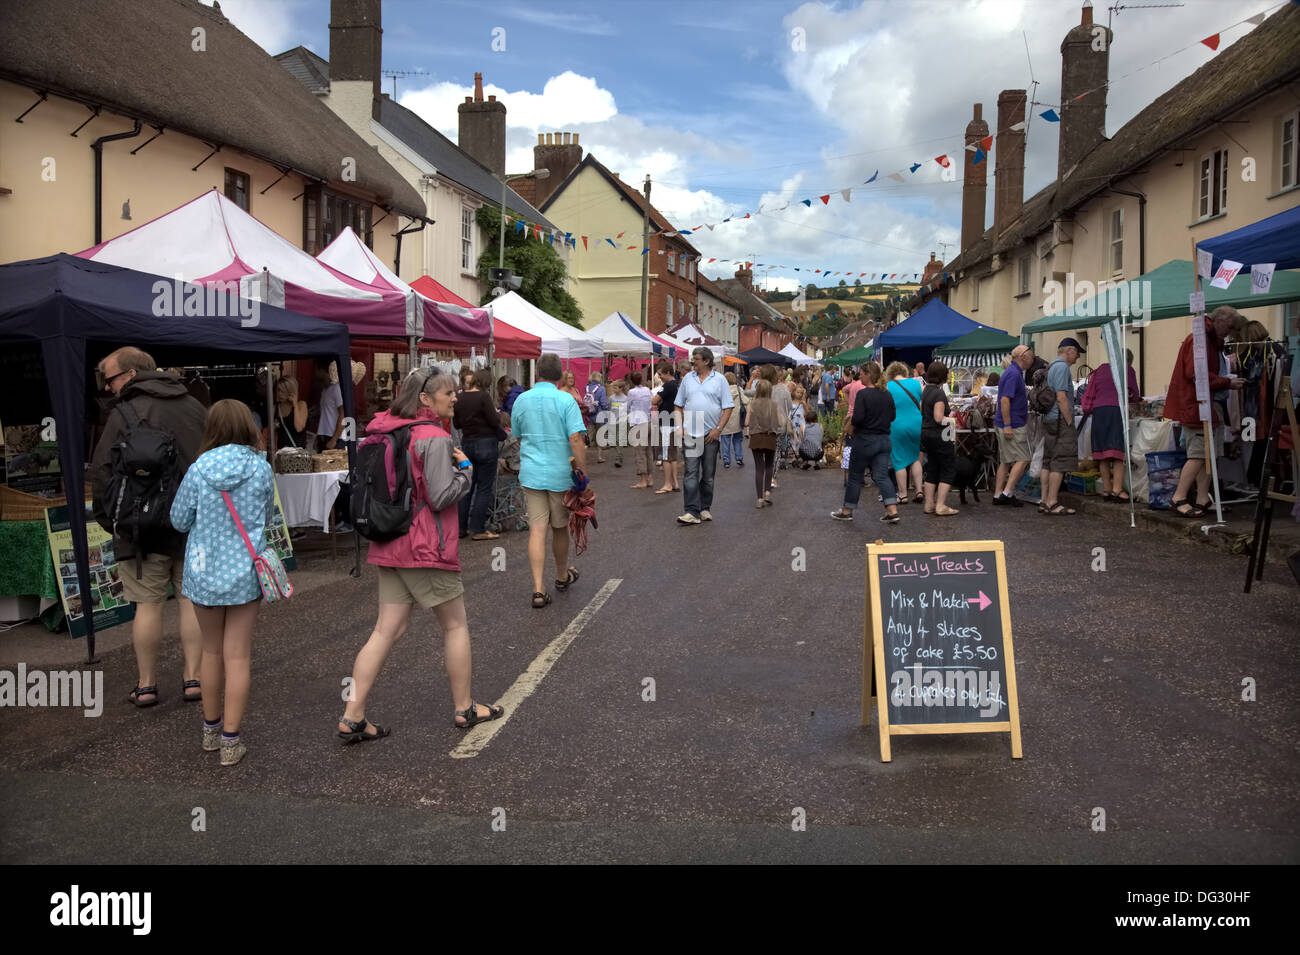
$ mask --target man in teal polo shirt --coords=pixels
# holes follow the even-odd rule
[[[537,361],[538,384],[518,397],[513,407],[511,421],[513,434],[520,439],[520,483],[525,494],[530,532],[528,552],[534,587],[532,606],[538,610],[551,602],[551,596],[543,587],[548,529],[552,531],[552,545],[557,571],[566,570],[565,579],[556,579],[556,588],[564,592],[579,577],[577,569],[567,565],[569,542],[567,530],[569,513],[563,502],[563,494],[572,487],[571,457],[578,468],[585,470],[585,428],[577,401],[556,387],[563,374],[561,360],[554,353],[544,353]]]

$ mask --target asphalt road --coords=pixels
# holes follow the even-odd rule
[[[1092,517],[1046,518],[1033,511],[970,504],[955,519],[928,518],[908,504],[901,525],[883,526],[870,488],[853,525],[828,520],[840,496],[841,472],[781,472],[774,508],[753,508],[752,468],[721,470],[712,524],[678,527],[681,499],[628,489],[635,476],[606,464],[591,467],[599,520],[577,584],[541,612],[530,609],[525,534],[503,534],[505,570],[493,570],[493,544],[464,542],[462,557],[473,644],[475,697],[499,699],[561,633],[572,641],[477,756],[450,757],[468,735],[455,730],[437,626],[427,613],[397,647],[370,701],[369,716],[395,729],[387,741],[344,748],[334,736],[343,681],[374,620],[374,572],[350,579],[350,557],[305,554],[293,600],[263,609],[255,647],[252,698],[243,729],[250,754],[229,770],[199,748],[200,713],[179,701],[179,648],[170,640],[161,666],[163,703],[147,711],[120,702],[135,682],[129,646],[103,655],[107,703],[99,719],[64,709],[7,709],[0,718],[0,862],[41,862],[636,861],[1044,862],[1247,863],[1300,861],[1296,634],[1300,592],[1276,565],[1250,596],[1240,594],[1243,560]],[[893,738],[893,762],[880,763],[876,731],[859,726],[864,543],[886,541],[1000,539],[1006,542],[1024,757],[1013,761],[1003,734]],[[578,627],[570,625],[604,588],[605,601]],[[1255,680],[1257,700],[1241,700],[1245,677]],[[207,831],[193,831],[194,808],[204,809]],[[1092,830],[1096,808],[1105,809],[1106,831]],[[1105,549],[1106,571],[1093,571],[1096,547]],[[806,815],[806,831],[791,830],[796,808]],[[643,700],[645,679],[654,679],[655,700]]]

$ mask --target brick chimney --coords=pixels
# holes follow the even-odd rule
[[[994,229],[995,236],[1000,236],[1010,222],[1019,215],[1023,199],[1025,136],[1024,126],[1027,95],[1025,90],[1005,90],[999,93],[996,142]],[[1021,128],[1014,130],[1010,127],[1017,125]]]
[[[1062,101],[1058,151],[1058,179],[1063,180],[1105,137],[1106,101],[1109,51],[1113,35],[1108,28],[1093,24],[1091,4],[1082,8],[1081,22],[1068,31],[1060,47],[1062,57],[1061,92]]]
[[[382,87],[381,70],[382,47],[381,8],[380,0],[331,0],[329,31],[330,38],[329,67],[331,82],[365,81],[371,83],[372,95],[371,115],[374,120],[379,120]]]
[[[500,178],[505,177],[506,129],[506,106],[493,95],[484,100],[482,84],[482,72],[476,72],[474,96],[458,106],[458,146]]]
[[[753,271],[747,265],[736,270],[735,277],[748,291],[753,292]]]
[[[927,284],[934,278],[942,273],[944,264],[936,258],[934,252],[931,252],[930,258],[925,267],[921,279],[921,283],[923,286]],[[981,224],[983,220],[983,211],[981,207]]]
[[[965,160],[963,184],[960,252],[964,252],[980,240],[985,230],[985,213],[989,159],[985,157],[978,164],[974,163],[975,153],[969,149],[965,151]],[[973,106],[973,117],[966,127],[965,142],[966,146],[977,145],[989,135],[987,122],[982,119],[982,103]]]
[[[535,180],[535,206],[543,203],[555,192],[564,180],[582,160],[583,152],[577,132],[538,133],[538,141],[534,148],[534,169],[548,169],[550,174],[546,179]]]

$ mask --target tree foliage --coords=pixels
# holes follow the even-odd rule
[[[504,265],[521,278],[520,296],[543,311],[577,328],[582,329],[582,312],[576,300],[565,288],[566,268],[555,248],[547,242],[527,237],[527,232],[519,233],[511,222],[505,232]],[[488,270],[498,266],[501,217],[500,208],[484,204],[476,211],[476,222],[486,236],[485,247],[478,260],[477,275],[482,282],[489,283]],[[492,299],[490,287],[481,304],[488,304]]]

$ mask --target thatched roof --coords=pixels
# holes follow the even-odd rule
[[[998,237],[990,227],[976,243],[945,266],[947,273],[965,271],[1042,234],[1054,219],[1072,211],[1126,177],[1137,173],[1162,154],[1182,146],[1248,106],[1251,102],[1300,79],[1300,6],[1289,4],[1149,104],[1110,138],[1102,141],[1059,181],[1054,181],[1023,204],[1021,212]]]
[[[425,206],[418,193],[379,154],[262,49],[213,8],[192,0],[38,0],[6,4],[0,36],[0,78],[66,97],[244,153],[319,181],[368,192],[406,215],[425,215]],[[356,159],[356,181],[340,182],[344,157]],[[194,29],[204,29],[205,51],[192,50]]]

